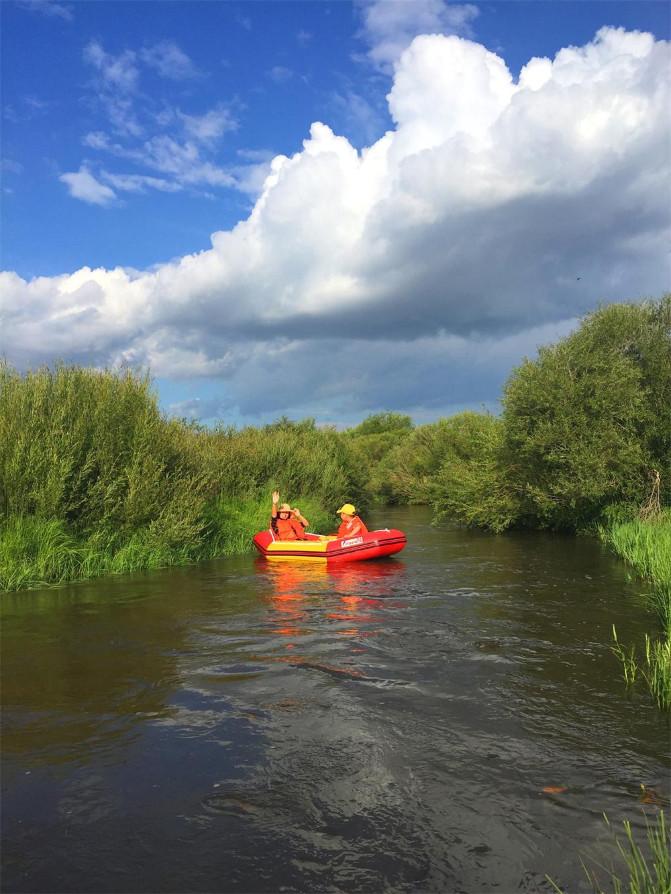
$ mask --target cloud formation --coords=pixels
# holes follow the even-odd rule
[[[102,205],[112,205],[120,192],[199,190],[205,187],[239,188],[243,192],[249,191],[249,184],[259,179],[254,171],[246,172],[243,164],[224,169],[214,161],[219,142],[228,133],[237,129],[238,123],[230,106],[222,102],[197,115],[154,98],[141,89],[142,78],[149,74],[173,82],[202,77],[193,62],[175,42],[164,40],[138,50],[126,49],[116,55],[107,52],[99,41],[91,40],[84,49],[82,58],[95,75],[89,85],[92,95],[88,98],[104,116],[105,128],[84,134],[81,143],[96,154],[82,162],[80,171],[62,173],[60,180],[67,185],[73,198]],[[120,159],[130,163],[132,169],[109,171],[110,166]],[[108,156],[103,162],[98,155]]]
[[[65,21],[72,21],[74,18],[72,6],[69,4],[60,3],[55,0],[17,0],[18,6],[29,11],[38,13],[51,18],[59,18]]]
[[[323,123],[314,123],[300,153],[275,157],[251,215],[232,230],[213,233],[211,248],[148,271],[82,269],[71,275],[25,281],[13,273],[3,274],[2,324],[8,357],[23,365],[64,358],[95,364],[148,363],[156,375],[172,378],[203,376],[222,379],[222,412],[235,407],[248,414],[327,406],[334,413],[427,407],[491,399],[485,388],[517,357],[561,331],[599,301],[658,295],[668,287],[669,190],[667,44],[643,33],[603,27],[587,46],[562,49],[554,59],[530,59],[515,83],[503,60],[477,43],[456,36],[418,35],[397,61],[388,101],[395,127],[361,153]],[[179,147],[149,143],[157,169],[168,174],[181,165]],[[104,202],[105,187],[83,168],[66,183]]]
[[[142,61],[148,66],[156,71],[161,77],[177,81],[186,80],[198,77],[199,73],[192,61],[184,51],[173,41],[163,40],[152,46],[143,48],[140,54]]]
[[[62,174],[59,179],[67,185],[72,196],[90,204],[106,205],[114,201],[115,197],[114,190],[97,180],[83,164],[78,172]]]
[[[450,3],[445,0],[378,0],[360,0],[364,22],[359,36],[369,45],[368,57],[376,66],[388,72],[414,38],[421,34],[454,34],[471,37],[471,22],[480,14],[477,6],[467,3]]]

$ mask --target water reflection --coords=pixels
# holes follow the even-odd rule
[[[375,631],[367,628],[376,623],[375,613],[387,607],[393,607],[386,601],[403,592],[407,566],[398,561],[362,562],[330,566],[320,563],[288,561],[270,561],[259,558],[256,564],[256,571],[260,578],[270,586],[268,600],[273,612],[271,616],[275,633],[290,638],[286,645],[287,650],[295,648],[298,639],[312,633],[318,623],[338,622],[327,627],[338,636],[372,636]]]
[[[255,566],[258,575],[267,580],[279,595],[297,594],[301,596],[333,594],[385,598],[402,593],[407,568],[403,562],[395,559],[327,565],[319,562],[270,560],[258,558]]]

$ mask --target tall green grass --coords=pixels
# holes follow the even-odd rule
[[[613,651],[620,661],[625,681],[631,686],[640,672],[661,709],[671,710],[671,509],[662,509],[655,517],[645,520],[634,518],[617,521],[599,528],[600,537],[615,552],[633,566],[641,576],[651,583],[647,598],[650,606],[657,616],[661,629],[661,638],[653,638],[646,634],[642,657],[638,656],[636,648],[632,646],[626,649],[618,642],[615,630]]]
[[[271,491],[279,487],[283,499],[299,505],[314,525],[335,527],[334,511],[341,502],[359,501],[364,479],[350,444],[333,429],[318,429],[312,420],[296,423],[285,420],[263,428],[202,430],[185,422],[166,418],[160,411],[148,377],[128,372],[99,371],[71,366],[46,367],[23,375],[0,361],[0,590],[16,589],[199,560],[251,549],[252,534],[269,523]]]
[[[200,463],[190,445],[193,434],[185,426],[162,417],[148,379],[128,372],[114,373],[66,366],[29,372],[24,377],[4,363],[0,365],[0,511],[3,517],[22,516],[61,520],[76,536],[100,530],[126,539],[147,526],[156,538],[173,546],[196,543],[200,537],[202,507],[214,483],[208,469]]]
[[[671,509],[663,509],[655,518],[648,520],[635,519],[619,522],[607,527],[600,528],[600,536],[617,554],[634,567],[641,576],[653,584],[650,595],[651,604],[659,615],[661,624],[667,636],[671,636]]]
[[[667,637],[653,640],[646,634],[645,639],[645,665],[643,673],[649,688],[661,709],[671,710],[671,640]]]
[[[172,547],[156,539],[149,531],[136,532],[124,544],[112,537],[98,533],[88,538],[78,538],[66,530],[62,521],[29,516],[11,518],[0,526],[0,590],[13,590],[57,584],[104,575],[159,568],[167,565],[182,564],[200,557],[189,547]]]

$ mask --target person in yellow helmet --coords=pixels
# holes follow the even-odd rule
[[[345,503],[338,511],[341,521],[337,536],[340,538],[348,538],[362,535],[368,533],[368,529],[362,520],[358,517],[355,507],[349,503]]]

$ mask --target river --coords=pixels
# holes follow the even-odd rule
[[[304,562],[267,562],[251,555],[141,575],[110,578],[56,589],[2,595],[3,744],[3,891],[8,892],[413,892],[550,891],[546,873],[571,892],[590,891],[579,858],[609,860],[614,853],[602,811],[617,825],[627,816],[639,839],[658,808],[640,799],[669,800],[668,721],[642,688],[628,694],[609,646],[613,622],[623,643],[639,642],[655,622],[641,607],[640,584],[629,581],[626,567],[594,540],[526,532],[498,536],[431,525],[428,511],[418,506],[371,513],[368,527],[399,527],[408,533],[408,548],[396,558],[329,569]]]

